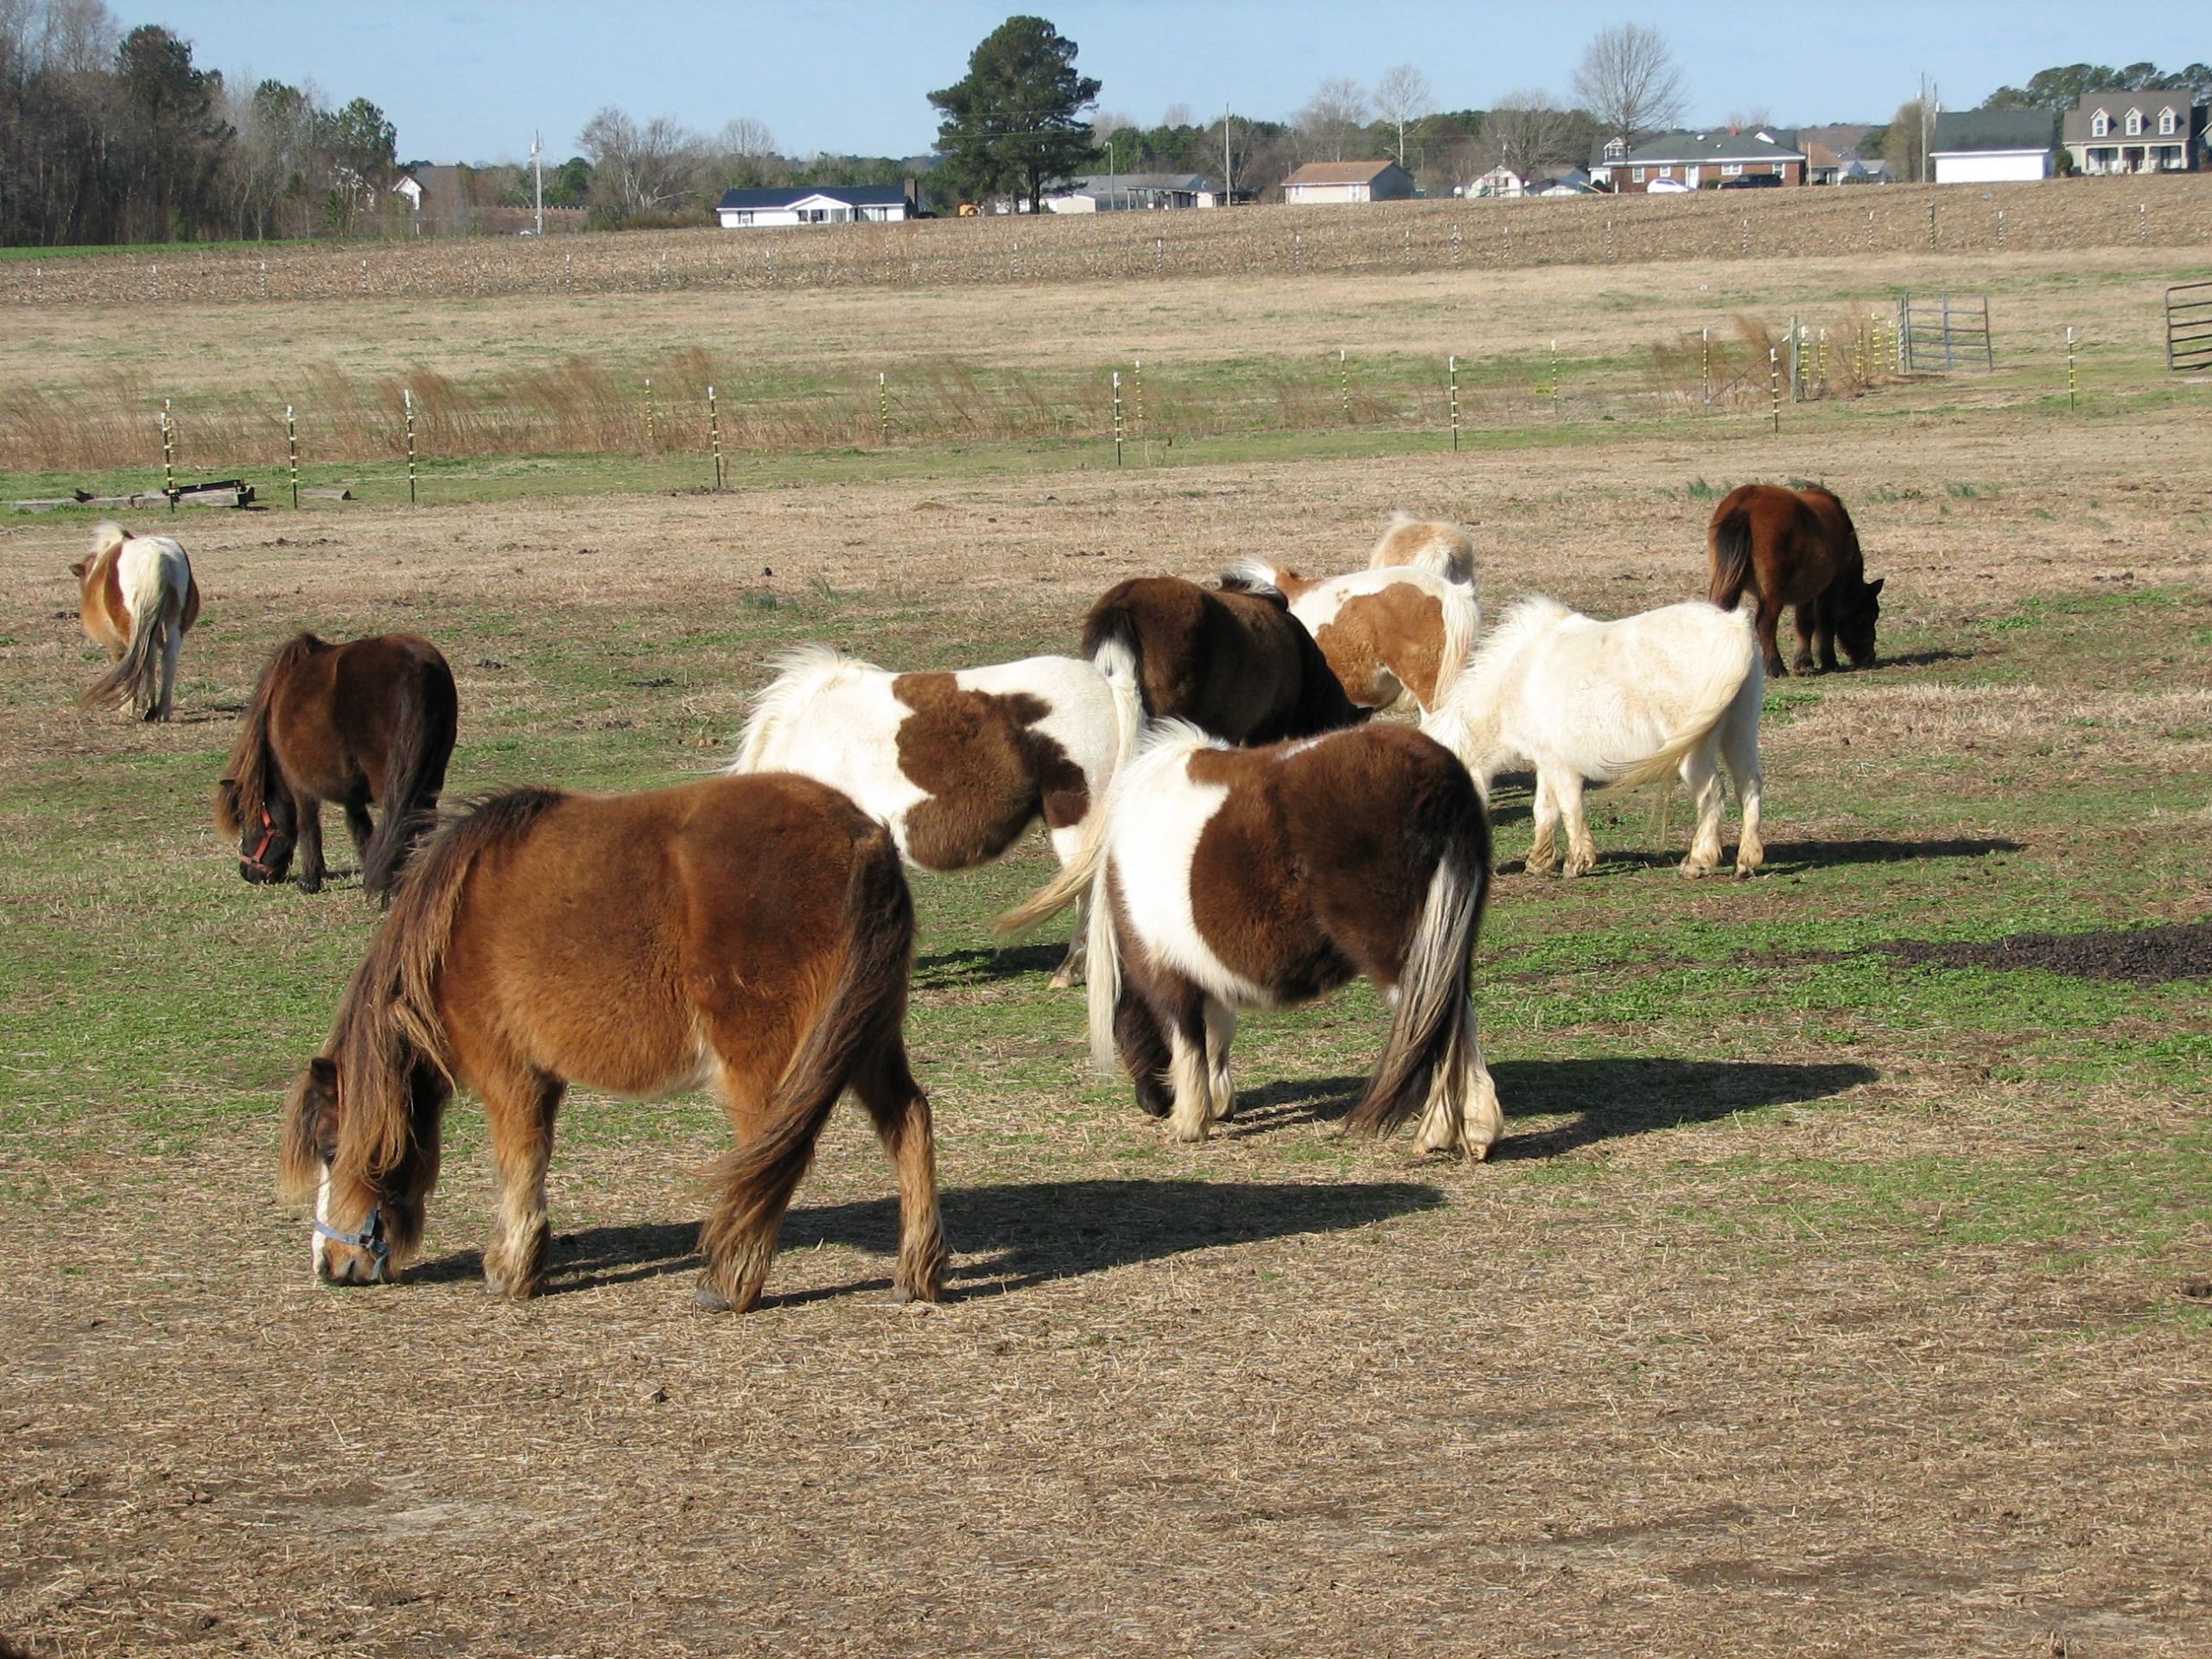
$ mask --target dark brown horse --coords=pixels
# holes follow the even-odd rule
[[[1369,713],[1351,701],[1306,628],[1291,614],[1287,597],[1265,583],[1231,573],[1216,590],[1173,577],[1136,578],[1116,585],[1094,604],[1084,620],[1083,654],[1096,664],[1108,643],[1120,644],[1135,663],[1144,712],[1153,719],[1182,719],[1232,743],[1263,743],[1309,735],[1359,723]]]
[[[912,904],[890,833],[835,790],[790,773],[717,778],[655,792],[600,797],[526,789],[495,798],[447,824],[418,855],[343,1001],[329,1041],[293,1090],[286,1109],[280,1169],[287,1193],[315,1201],[314,1263],[325,1280],[359,1283],[391,1278],[416,1249],[438,1171],[442,1113],[454,1088],[472,1088],[484,1102],[498,1176],[499,1222],[483,1262],[491,1289],[522,1300],[541,1289],[550,1240],[543,1187],[556,1110],[570,1083],[633,1097],[711,1084],[740,1142],[716,1168],[717,1192],[702,1231],[703,1306],[747,1310],[758,1301],[782,1219],[829,1114],[849,1087],[861,1099],[897,1166],[904,1230],[893,1287],[899,1298],[938,1299],[944,1262],[929,1103],[910,1072],[902,1035],[913,932]]]
[[[1781,608],[1792,604],[1798,645],[1793,668],[1798,672],[1821,671],[1837,670],[1836,650],[1840,645],[1856,668],[1873,666],[1882,578],[1866,582],[1859,537],[1848,514],[1834,493],[1815,486],[1800,491],[1770,485],[1746,485],[1732,491],[1718,505],[1709,528],[1709,598],[1717,607],[1733,610],[1746,588],[1756,596],[1755,626],[1769,677],[1785,675],[1776,635]]]
[[[436,647],[413,634],[385,635],[335,645],[303,632],[281,647],[263,671],[216,793],[215,817],[223,833],[239,836],[241,877],[252,883],[284,880],[297,846],[301,855],[300,886],[318,892],[327,874],[320,824],[323,801],[340,803],[362,864],[365,890],[386,898],[442,791],[456,734],[457,696],[452,671]],[[373,825],[367,809],[373,804],[382,809],[382,823]]]
[[[1485,1156],[1503,1122],[1480,1047],[1471,994],[1471,963],[1489,888],[1491,840],[1486,816],[1470,774],[1441,744],[1400,725],[1379,725],[1264,748],[1233,751],[1185,725],[1168,725],[1116,778],[1106,804],[1105,847],[1090,904],[1089,1015],[1093,1058],[1109,1068],[1117,1051],[1144,1110],[1166,1118],[1179,1140],[1198,1141],[1233,1108],[1228,1056],[1239,1009],[1302,1003],[1364,974],[1396,1004],[1383,1054],[1350,1121],[1353,1128],[1382,1132],[1420,1113],[1420,1146]]]

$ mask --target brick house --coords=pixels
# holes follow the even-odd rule
[[[1748,131],[1674,132],[1662,135],[1609,162],[1608,168],[1613,190],[1619,194],[1645,194],[1662,181],[1662,189],[1713,188],[1726,180],[1751,175],[1777,175],[1786,187],[1805,184],[1807,157],[1794,131],[1763,128]]]

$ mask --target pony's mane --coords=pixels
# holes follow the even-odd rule
[[[1277,584],[1274,570],[1256,561],[1243,560],[1221,572],[1217,579],[1219,591],[1235,593],[1266,599],[1287,610],[1288,598]]]
[[[731,772],[756,772],[770,741],[802,711],[807,702],[836,680],[844,676],[880,675],[887,671],[820,643],[806,643],[783,651],[767,660],[772,679],[754,698],[740,737],[736,755],[725,770]]]
[[[281,679],[300,663],[329,648],[324,641],[310,632],[302,632],[280,647],[264,667],[246,708],[216,792],[215,811],[218,826],[225,835],[237,835],[244,823],[257,819],[265,806],[268,792],[269,750],[266,738],[270,705]],[[100,528],[119,530],[110,524]]]
[[[91,531],[90,551],[92,559],[96,561],[114,548],[132,538],[130,531],[117,521],[106,520],[97,524]]]
[[[1534,639],[1579,613],[1544,594],[1528,594],[1510,602],[1497,624],[1485,635],[1421,727],[1424,731],[1443,741],[1471,766],[1474,763],[1465,751],[1474,733],[1482,703],[1495,701],[1496,684]]]
[[[354,1132],[341,1132],[339,1153],[343,1175],[374,1188],[413,1158],[412,1079],[418,1068],[428,1066],[449,1078],[444,1031],[436,1010],[436,979],[451,938],[463,885],[475,860],[488,848],[523,834],[543,814],[568,798],[562,791],[523,787],[480,800],[443,823],[403,872],[386,918],[345,993],[325,1054],[335,1063],[345,1120]]]

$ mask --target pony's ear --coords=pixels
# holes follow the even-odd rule
[[[90,563],[89,559],[81,559],[69,566],[71,574],[81,582],[85,575]]]
[[[1867,586],[1870,595],[1877,595],[1881,592],[1886,578],[1878,578]]]

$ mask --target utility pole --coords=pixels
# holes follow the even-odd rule
[[[542,238],[543,233],[543,200],[542,146],[539,134],[534,131],[531,149],[534,176],[535,213],[534,217],[534,233]]]
[[[1225,102],[1224,121],[1224,190],[1221,205],[1226,207],[1233,205],[1233,177],[1230,138],[1231,113],[1229,105]]]

